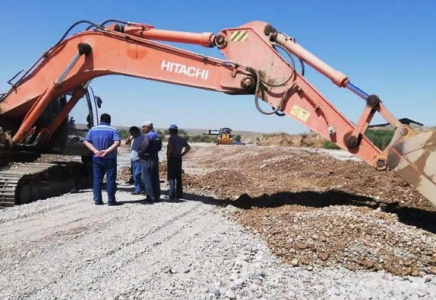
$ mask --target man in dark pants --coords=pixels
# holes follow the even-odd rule
[[[162,147],[162,141],[160,137],[153,129],[153,124],[149,121],[145,121],[142,127],[144,135],[143,139],[139,147],[138,154],[141,160],[142,164],[142,178],[144,182],[145,189],[147,196],[147,201],[159,201],[160,199],[161,193],[159,177],[159,162],[158,153]]]
[[[182,172],[182,157],[188,153],[191,149],[190,145],[188,144],[186,140],[178,135],[178,127],[174,124],[169,127],[170,138],[169,138],[167,148],[167,177],[170,186],[169,195],[168,195],[170,199],[181,198],[183,197]]]
[[[145,192],[144,182],[143,182],[141,174],[142,164],[139,158],[138,154],[138,150],[144,136],[141,133],[139,127],[134,126],[129,129],[129,137],[126,139],[125,144],[130,145],[131,153],[131,169],[133,176],[135,191],[131,193],[135,195],[141,194]]]
[[[116,205],[117,203],[115,198],[116,188],[117,162],[117,149],[120,145],[120,138],[118,130],[115,128],[110,126],[111,120],[111,116],[105,113],[100,116],[100,124],[91,128],[85,139],[85,144],[93,153],[93,199],[96,205],[100,205],[104,204],[102,200],[102,194],[101,187],[103,178],[106,173],[106,185],[108,197],[108,205]]]

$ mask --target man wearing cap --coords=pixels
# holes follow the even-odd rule
[[[85,139],[84,144],[94,153],[93,158],[93,199],[96,205],[103,205],[101,186],[104,175],[106,174],[106,186],[108,197],[108,205],[116,205],[117,203],[115,198],[116,188],[117,162],[117,149],[120,145],[121,142],[118,130],[115,128],[110,126],[111,120],[111,116],[105,113],[100,116],[100,124],[90,129]]]
[[[142,164],[142,178],[144,182],[145,189],[147,196],[147,201],[159,201],[160,199],[161,193],[159,175],[159,162],[158,153],[162,148],[162,142],[161,138],[153,129],[153,124],[149,121],[145,121],[142,126],[144,136],[138,150],[138,155],[141,160]]]
[[[168,195],[170,199],[183,198],[182,172],[182,157],[188,153],[191,149],[190,145],[187,142],[185,138],[178,136],[178,128],[175,124],[171,124],[169,128],[169,132],[170,136],[168,141],[167,150],[167,177],[170,186],[169,195]]]
[[[138,151],[139,147],[144,137],[141,133],[139,128],[133,125],[129,130],[129,135],[125,142],[128,145],[130,145],[131,155],[131,171],[134,183],[135,190],[131,194],[137,195],[141,194],[145,192],[144,182],[143,182],[141,173],[142,165],[140,158],[139,160]]]

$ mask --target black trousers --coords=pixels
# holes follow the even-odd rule
[[[169,182],[170,188],[168,197],[172,198],[182,198],[183,196],[182,173],[182,158],[180,157],[169,157],[167,161],[167,178]]]

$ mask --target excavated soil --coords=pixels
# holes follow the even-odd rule
[[[327,140],[320,135],[316,133],[300,134],[291,135],[284,133],[277,133],[273,134],[267,134],[260,137],[256,145],[265,146],[287,146],[302,147],[306,147],[321,148]]]
[[[351,270],[361,269],[374,271],[382,269],[396,275],[422,276],[426,274],[436,274],[436,210],[431,204],[393,172],[379,172],[363,162],[349,159],[344,160],[345,152],[332,150],[328,151],[280,146],[263,147],[254,145],[240,146],[216,146],[212,144],[193,144],[193,149],[184,160],[184,187],[187,194],[215,197],[217,205],[231,205],[237,208],[234,212],[234,218],[254,233],[258,234],[266,241],[273,252],[286,263],[292,266],[343,266]],[[126,181],[131,177],[129,167],[121,167],[118,179]],[[160,163],[160,179],[166,182],[166,161]],[[56,156],[46,156],[39,160],[53,160]]]
[[[330,151],[331,155],[318,151],[286,147],[262,147],[251,145],[247,146],[207,146],[195,147],[184,162],[186,190],[192,193],[217,196],[223,205],[232,205],[238,208],[234,213],[235,218],[249,229],[260,235],[267,241],[273,252],[285,262],[294,266],[324,266],[341,265],[350,269],[383,270],[398,275],[422,276],[426,274],[436,274],[436,212],[433,206],[393,172],[378,172],[365,163],[353,160],[340,160],[334,157],[344,152]]]

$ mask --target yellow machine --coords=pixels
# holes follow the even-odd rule
[[[233,145],[233,139],[232,130],[229,128],[221,128],[219,132],[218,138],[217,141],[217,145]]]
[[[207,136],[208,135],[216,135],[218,136],[216,144],[219,145],[233,145],[233,140],[232,129],[228,128],[220,128],[219,132],[216,131],[218,130],[208,130]]]

